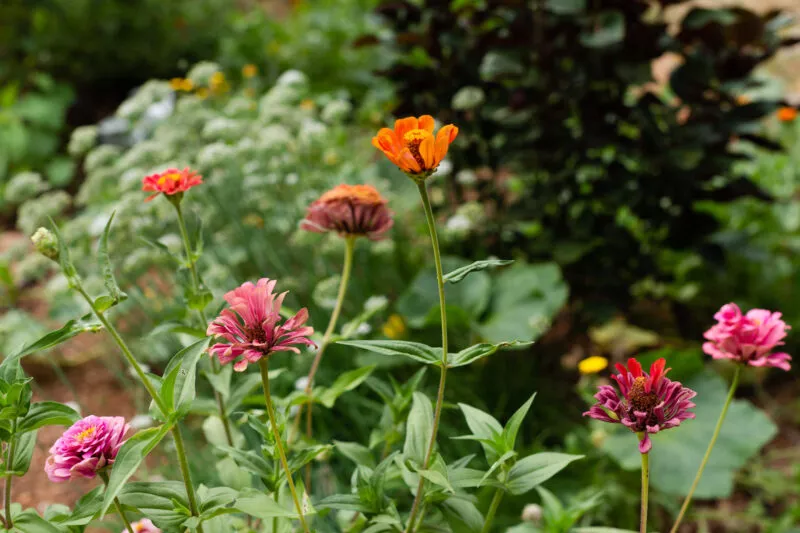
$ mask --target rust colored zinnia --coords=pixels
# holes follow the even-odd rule
[[[144,201],[149,201],[162,193],[169,196],[178,195],[178,198],[186,191],[193,187],[202,183],[202,177],[187,167],[182,170],[171,168],[159,173],[146,176],[143,180],[143,185],[142,190],[148,192],[155,192]]]
[[[383,152],[389,160],[414,179],[425,179],[433,173],[446,155],[449,147],[458,134],[458,128],[451,124],[443,126],[434,137],[434,119],[429,115],[424,115],[420,117],[407,117],[396,121],[394,129],[382,128],[372,140],[372,144]]]
[[[374,187],[367,185],[353,185],[341,184],[324,194],[310,205],[305,219],[301,223],[301,228],[309,231],[322,233],[332,231],[344,236],[365,236],[373,240],[378,240],[384,237],[386,232],[393,226],[392,212],[387,208],[387,202]]]
[[[678,426],[683,420],[695,418],[695,414],[690,411],[695,405],[691,400],[697,393],[665,377],[670,369],[665,369],[666,360],[662,358],[654,362],[651,366],[649,374],[643,371],[641,364],[636,359],[630,358],[626,366],[619,364],[615,365],[619,374],[610,376],[617,382],[619,391],[608,385],[600,386],[596,395],[597,403],[583,415],[607,422],[622,424],[641,436],[639,447],[640,453],[648,453],[652,446],[649,435],[670,428]]]

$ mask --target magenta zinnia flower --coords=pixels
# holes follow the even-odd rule
[[[288,351],[299,353],[298,344],[315,346],[308,337],[314,332],[312,327],[303,326],[308,318],[308,311],[304,308],[282,324],[279,312],[286,292],[276,295],[272,293],[277,281],[262,277],[256,285],[248,282],[225,294],[225,299],[231,307],[225,310],[208,326],[207,335],[222,337],[228,343],[217,343],[209,348],[209,354],[217,357],[222,365],[234,361],[234,370],[239,372],[244,371],[249,363],[254,363],[273,352]]]
[[[771,353],[773,349],[784,344],[783,340],[786,336],[786,331],[789,327],[781,318],[781,313],[760,309],[752,309],[744,315],[736,304],[730,303],[723,306],[714,316],[718,323],[705,332],[704,336],[709,342],[704,343],[702,351],[716,359],[730,359],[756,367],[767,366],[790,370],[791,355],[785,353]]]
[[[387,202],[374,187],[367,185],[353,185],[341,184],[324,194],[310,205],[306,217],[301,223],[301,228],[309,231],[322,233],[332,231],[344,236],[365,236],[372,240],[378,240],[384,237],[386,232],[393,226],[392,212],[387,208]]]
[[[155,526],[150,519],[145,518],[131,524],[131,526],[133,533],[161,533],[162,530]],[[127,530],[123,530],[123,533],[127,533]]]
[[[617,382],[619,393],[613,386],[601,385],[595,397],[599,402],[583,415],[599,420],[614,423],[621,423],[637,434],[642,434],[639,446],[640,453],[648,453],[652,446],[649,434],[657,433],[662,430],[678,426],[681,421],[694,418],[695,414],[688,410],[696,406],[691,400],[697,393],[665,377],[670,369],[665,369],[666,359],[660,358],[652,364],[649,373],[644,372],[639,362],[631,357],[626,367],[620,364],[615,365],[619,374],[610,376]]]
[[[99,470],[113,463],[130,427],[122,417],[106,417],[88,416],[76,422],[56,441],[49,451],[50,455],[45,463],[45,471],[52,482],[65,482],[77,477],[94,478]]]

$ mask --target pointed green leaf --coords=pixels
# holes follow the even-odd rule
[[[448,361],[448,368],[453,368],[468,365],[477,360],[493,354],[501,349],[510,348],[524,348],[530,346],[533,342],[525,342],[515,341],[496,343],[498,344],[485,343],[477,344],[469,347],[456,353],[449,354]]]
[[[407,422],[406,435],[403,452],[406,457],[414,460],[419,465],[423,465],[432,434],[433,424],[433,408],[431,402],[423,393],[415,392],[413,395],[412,405]]]
[[[474,272],[505,265],[508,265],[514,262],[513,260],[488,259],[484,260],[476,261],[468,265],[456,269],[443,276],[444,282],[456,283],[460,282],[471,273]]]
[[[103,277],[104,284],[109,295],[114,303],[121,301],[123,293],[120,290],[114,275],[109,253],[108,240],[111,226],[116,212],[112,212],[102,234],[98,247],[98,257]]]
[[[270,497],[265,494],[261,493],[252,492],[238,498],[233,506],[240,511],[251,516],[265,520],[275,518],[297,518],[297,512],[293,509],[285,508],[278,504]]]
[[[341,374],[336,380],[330,388],[326,388],[318,395],[315,394],[315,400],[327,407],[332,408],[337,398],[345,392],[352,390],[365,381],[375,368],[374,366],[366,366]]]
[[[56,402],[45,401],[32,404],[30,410],[19,423],[17,429],[18,433],[22,433],[35,430],[48,425],[55,425],[70,426],[78,420],[80,416],[75,410],[66,405]]]
[[[463,413],[468,426],[474,436],[481,440],[482,444],[487,460],[491,465],[505,451],[496,447],[496,436],[502,434],[503,429],[501,424],[493,417],[489,414],[482,411],[467,404],[459,403],[459,406]]]
[[[83,332],[96,332],[102,330],[102,326],[90,313],[77,320],[69,320],[63,327],[48,333],[16,353],[10,358],[20,358],[41,351],[51,348],[68,340]]]
[[[398,356],[402,356],[426,364],[441,365],[441,348],[434,348],[421,343],[407,341],[391,340],[353,340],[351,341],[339,341],[337,344],[347,345],[359,348],[383,355]]]
[[[58,241],[59,253],[58,263],[71,288],[77,288],[80,284],[80,279],[76,269],[71,259],[66,242],[58,227],[55,223],[52,218],[48,217],[49,222]]]
[[[356,442],[350,442],[334,441],[335,446],[338,451],[357,465],[363,465],[373,469],[376,467],[376,462],[370,449]]]
[[[506,486],[511,493],[515,495],[524,494],[552,477],[574,461],[583,458],[583,456],[558,453],[543,452],[526,457],[517,462],[510,470]]]
[[[17,446],[12,467],[12,471],[18,476],[22,476],[28,471],[35,448],[36,443],[37,431],[34,430],[17,436]]]
[[[484,517],[473,502],[463,497],[457,495],[451,497],[437,505],[454,531],[465,531],[477,533],[481,531],[484,524]]]
[[[506,445],[509,450],[514,450],[516,438],[521,424],[528,412],[537,393],[534,393],[527,402],[516,411],[509,420],[502,432]]]
[[[205,338],[192,344],[178,352],[170,361],[165,370],[165,375],[169,376],[174,373],[175,377],[171,383],[172,391],[165,391],[167,379],[161,391],[162,399],[166,394],[171,401],[167,404],[174,408],[177,417],[181,417],[188,413],[196,394],[195,384],[196,384],[197,365],[201,356],[205,353],[211,339]]]

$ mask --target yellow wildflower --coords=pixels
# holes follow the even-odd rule
[[[196,91],[196,95],[199,99],[203,100],[207,98],[209,94],[209,92],[207,88],[201,87]]]
[[[300,104],[300,108],[304,110],[309,111],[313,110],[315,107],[315,102],[311,99],[303,99]]]
[[[407,331],[404,319],[398,314],[391,314],[382,328],[384,335],[392,339],[399,339],[404,337]]]
[[[242,74],[244,78],[252,78],[256,76],[258,72],[256,65],[252,64],[246,64],[242,69]]]
[[[591,374],[595,374],[607,368],[609,363],[605,357],[599,356],[591,356],[579,362],[578,366],[579,372],[586,375]]]

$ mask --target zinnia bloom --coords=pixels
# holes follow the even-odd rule
[[[777,113],[778,119],[783,122],[789,122],[793,121],[797,118],[798,114],[798,110],[792,107],[785,106],[780,108]]]
[[[619,374],[610,376],[617,382],[619,393],[614,387],[607,385],[600,386],[595,398],[599,401],[583,415],[607,422],[621,423],[637,434],[642,434],[639,446],[640,453],[648,453],[652,446],[649,435],[670,428],[678,426],[683,420],[695,418],[695,414],[688,410],[696,406],[691,400],[696,395],[695,391],[665,377],[670,369],[665,369],[666,359],[660,358],[652,364],[649,373],[644,372],[639,362],[632,358],[628,362],[627,367],[617,363],[616,368]]]
[[[578,368],[580,373],[585,375],[598,373],[607,368],[609,363],[605,357],[599,356],[592,356],[582,360],[578,364]]]
[[[410,117],[397,120],[394,129],[382,128],[372,140],[372,144],[383,152],[389,160],[414,179],[424,179],[431,175],[437,168],[446,155],[449,147],[458,134],[458,128],[452,124],[442,127],[434,137],[434,119],[429,115],[424,115],[418,118]]]
[[[131,524],[131,526],[133,533],[161,533],[162,530],[155,526],[150,519],[145,518]],[[127,533],[127,530],[122,530],[124,531],[120,533]]]
[[[783,340],[786,336],[786,331],[790,328],[781,318],[781,313],[760,309],[752,309],[743,315],[739,307],[732,302],[723,306],[713,317],[719,322],[704,333],[704,337],[709,341],[703,344],[703,351],[715,359],[730,359],[756,367],[768,366],[790,371],[791,356],[786,353],[771,353],[773,349],[784,344]]]
[[[224,364],[234,361],[234,370],[240,372],[245,370],[249,363],[254,363],[273,352],[288,351],[299,353],[299,349],[295,345],[315,345],[309,338],[314,328],[303,326],[308,318],[308,311],[304,308],[282,324],[279,312],[286,292],[276,295],[273,291],[277,281],[262,277],[255,285],[249,281],[224,295],[230,307],[224,310],[208,327],[207,335],[222,337],[228,343],[217,343],[209,348],[209,353]]]
[[[178,195],[177,199],[186,191],[193,187],[202,183],[202,177],[191,170],[188,167],[181,171],[174,168],[167,169],[163,172],[144,177],[142,191],[155,192],[144,201],[150,201],[161,193],[165,194],[169,196]]]
[[[393,225],[392,213],[386,206],[387,202],[374,187],[367,185],[353,185],[341,184],[324,194],[310,205],[306,217],[301,223],[301,228],[313,232],[323,232],[334,231],[343,236],[365,236],[373,240],[381,239],[384,235]]]
[[[76,422],[56,441],[49,451],[50,455],[45,463],[45,471],[52,482],[65,482],[77,477],[94,478],[99,470],[113,463],[130,427],[122,417],[106,417],[88,416]]]

